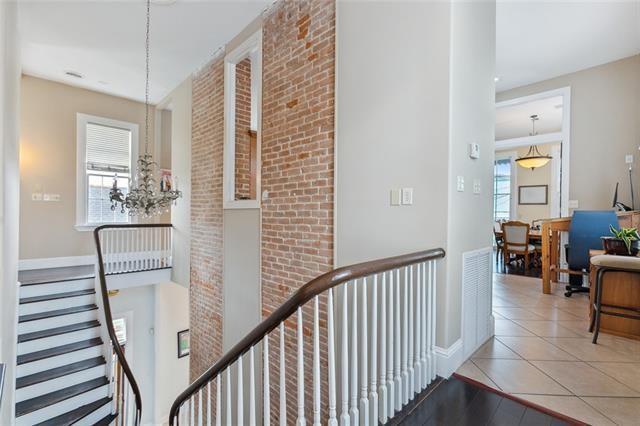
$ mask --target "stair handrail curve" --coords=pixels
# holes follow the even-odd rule
[[[132,371],[126,359],[123,349],[119,342],[114,328],[109,299],[109,295],[107,285],[100,236],[100,231],[108,229],[147,228],[171,228],[173,224],[107,224],[96,227],[93,232],[97,255],[99,276],[100,290],[106,324],[105,325],[115,353],[118,360],[133,392],[136,406],[136,412],[134,422],[135,425],[139,425],[141,420],[142,410],[142,402],[141,393]]]
[[[372,275],[423,262],[444,258],[446,253],[443,248],[435,248],[392,257],[375,260],[337,268],[323,274],[311,280],[294,292],[285,302],[226,353],[213,365],[203,373],[184,391],[176,398],[171,407],[169,415],[169,425],[176,426],[180,407],[212,380],[258,343],[281,323],[295,313],[297,309],[319,295],[339,285]]]

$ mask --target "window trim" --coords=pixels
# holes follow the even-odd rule
[[[114,127],[131,131],[131,159],[130,170],[132,175],[135,171],[135,165],[138,157],[139,137],[139,126],[138,124],[97,116],[77,112],[76,117],[76,214],[75,228],[79,231],[90,231],[105,223],[99,223],[91,224],[87,223],[87,195],[86,162],[86,129],[88,123],[92,123],[105,126]]]

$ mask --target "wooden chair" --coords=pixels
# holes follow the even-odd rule
[[[496,244],[496,263],[501,255],[502,255],[503,250],[504,240],[502,235],[501,222],[495,220],[493,229],[495,242]]]
[[[535,251],[535,247],[529,243],[529,239],[530,225],[526,223],[517,221],[510,221],[502,224],[503,242],[504,268],[509,263],[511,254],[524,257],[524,267],[526,272],[529,269],[530,257]]]

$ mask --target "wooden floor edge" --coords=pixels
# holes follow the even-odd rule
[[[568,423],[573,426],[589,426],[588,424],[552,410],[529,401],[488,386],[485,384],[454,372],[452,376],[458,379],[496,394],[504,398],[512,400],[530,408],[532,408],[557,419]]]

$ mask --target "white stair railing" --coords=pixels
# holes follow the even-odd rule
[[[295,425],[371,425],[388,422],[435,379],[435,302],[437,261],[445,255],[441,248],[337,269],[319,277],[304,286],[201,376],[175,400],[170,413],[170,424],[211,425],[268,424],[275,418],[280,425],[293,424],[286,416],[295,413]],[[259,379],[263,380],[262,393],[257,395],[255,382]],[[271,350],[268,339],[270,334],[280,345]],[[262,363],[256,363],[255,351],[262,351]],[[272,390],[276,388],[279,398],[271,399]],[[247,362],[249,375],[242,373]],[[310,366],[311,378],[304,373]]]
[[[100,235],[105,274],[110,275],[125,273],[146,271],[172,267],[172,226],[168,224],[128,224],[126,225],[111,225],[100,227]]]

